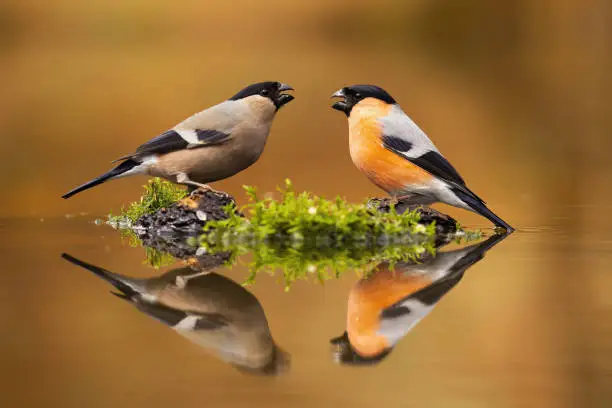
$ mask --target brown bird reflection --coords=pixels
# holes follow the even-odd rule
[[[114,295],[131,303],[135,308],[165,324],[182,336],[212,352],[219,358],[243,372],[262,375],[279,375],[289,370],[291,356],[275,344],[263,309],[257,298],[243,287],[230,279],[213,272],[211,268],[189,266],[172,270],[158,277],[146,279],[135,279],[120,275],[82,261],[67,254],[62,254],[63,259],[88,270],[114,286],[117,290]]]
[[[405,336],[430,312],[440,299],[462,279],[465,271],[484,257],[485,252],[506,238],[508,234],[492,236],[478,244],[452,251],[438,252],[436,256],[428,255],[416,262],[397,263],[392,270],[386,261],[378,265],[370,275],[358,281],[349,293],[346,331],[340,336],[331,340],[334,360],[343,364],[377,364],[389,355],[395,345]]]

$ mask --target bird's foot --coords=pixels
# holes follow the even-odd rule
[[[203,191],[206,191],[211,192],[217,194],[224,194],[224,193],[218,190],[217,190],[206,184],[199,184],[199,185],[195,190],[199,189]]]
[[[215,193],[220,193],[219,191],[215,190],[211,187],[209,185],[196,182],[190,179],[187,174],[183,173],[179,173],[176,177],[177,183],[184,184],[188,186],[188,192],[191,193],[196,190],[200,189],[204,191],[209,191]]]
[[[414,195],[410,194],[404,194],[406,195],[396,196],[392,196],[390,203],[395,206],[396,206],[401,203],[410,204],[414,199]]]
[[[201,271],[193,274],[177,276],[175,279],[175,286],[180,289],[184,289],[187,285],[189,280],[202,276],[206,275],[210,273],[210,271],[206,270],[208,271]]]
[[[198,190],[216,192],[214,193],[219,193],[219,192],[208,185],[206,184],[202,184],[193,182],[188,184],[186,183],[188,187],[188,191],[190,194],[194,191]]]
[[[180,289],[184,289],[186,286],[188,281],[188,277],[178,276],[177,276],[175,280],[175,286]]]

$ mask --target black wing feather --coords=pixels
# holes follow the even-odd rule
[[[204,147],[210,145],[222,143],[229,138],[230,134],[215,130],[209,130],[195,129],[196,135],[201,144],[190,145],[188,141],[183,138],[176,130],[169,130],[143,144],[136,149],[135,153],[121,157],[114,161],[118,161],[130,158],[141,158],[148,155],[159,154],[164,154],[185,149],[191,147]]]
[[[152,139],[138,147],[135,153],[138,156],[144,156],[152,154],[164,154],[187,148],[188,142],[184,139],[174,130],[169,130]]]
[[[465,182],[454,167],[440,154],[434,151],[430,151],[416,158],[409,158],[410,161],[437,177],[460,185],[465,186]]]
[[[137,309],[162,323],[172,327],[179,323],[189,315],[184,311],[179,310],[157,303],[149,303],[144,301],[142,302],[134,303]]]
[[[224,316],[214,313],[209,314],[198,314],[198,319],[196,322],[194,329],[197,330],[215,330],[229,325],[228,320]]]
[[[387,149],[410,161],[421,168],[425,170],[434,176],[447,182],[457,189],[461,191],[482,204],[486,203],[468,188],[463,179],[452,165],[439,153],[435,151],[430,151],[418,157],[414,158],[409,157],[405,154],[412,146],[410,142],[406,142],[399,138],[392,136],[385,135],[383,138],[383,146]]]
[[[231,135],[217,130],[207,129],[196,129],[195,131],[199,141],[208,145],[212,144],[216,144],[223,143]]]
[[[412,143],[401,138],[393,136],[383,135],[382,139],[383,143],[383,146],[389,150],[403,153],[407,153],[411,149],[413,145]]]

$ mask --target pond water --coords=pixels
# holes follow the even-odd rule
[[[229,266],[185,269],[184,261],[156,270],[146,264],[144,249],[132,246],[109,226],[93,224],[93,217],[1,219],[3,273],[1,277],[1,298],[3,387],[10,393],[10,406],[230,406],[370,406],[377,403],[392,406],[605,406],[611,400],[610,379],[612,333],[609,292],[612,276],[602,267],[611,260],[605,244],[568,248],[561,230],[519,231],[507,237],[494,237],[467,248],[452,243],[436,256],[417,265],[396,266],[392,272],[382,263],[367,277],[349,271],[322,284],[315,279],[295,281],[287,292],[279,275],[259,274],[254,285],[241,286],[248,275],[248,256]],[[148,292],[175,309],[126,302],[108,292],[120,292],[95,275],[60,258],[63,253],[131,278],[160,278],[148,281]],[[177,310],[202,312],[204,316],[195,330],[168,327],[182,319]],[[391,353],[381,352],[392,342],[397,342]],[[385,338],[375,336],[373,328],[385,333]],[[384,308],[401,299],[396,308]],[[386,309],[384,323],[378,316]],[[597,265],[585,262],[596,257]]]

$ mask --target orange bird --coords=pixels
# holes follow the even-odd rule
[[[358,281],[349,293],[346,328],[344,334],[330,341],[335,346],[334,359],[342,364],[376,364],[383,360],[392,350],[395,345],[405,336],[425,317],[429,314],[438,301],[462,279],[465,271],[484,257],[485,252],[503,240],[508,234],[497,234],[480,243],[457,250],[442,252],[433,257],[422,259],[417,262],[398,263],[391,271],[387,262],[380,263],[370,275]]]
[[[513,228],[487,208],[484,201],[468,188],[465,182],[452,165],[446,160],[427,136],[404,112],[394,99],[382,88],[371,85],[355,85],[340,89],[331,96],[343,98],[331,107],[346,114],[349,122],[349,140],[351,157],[355,165],[375,184],[393,196],[408,200],[410,203],[427,205],[436,202],[441,202],[478,213],[491,221],[497,226],[511,232]]]

